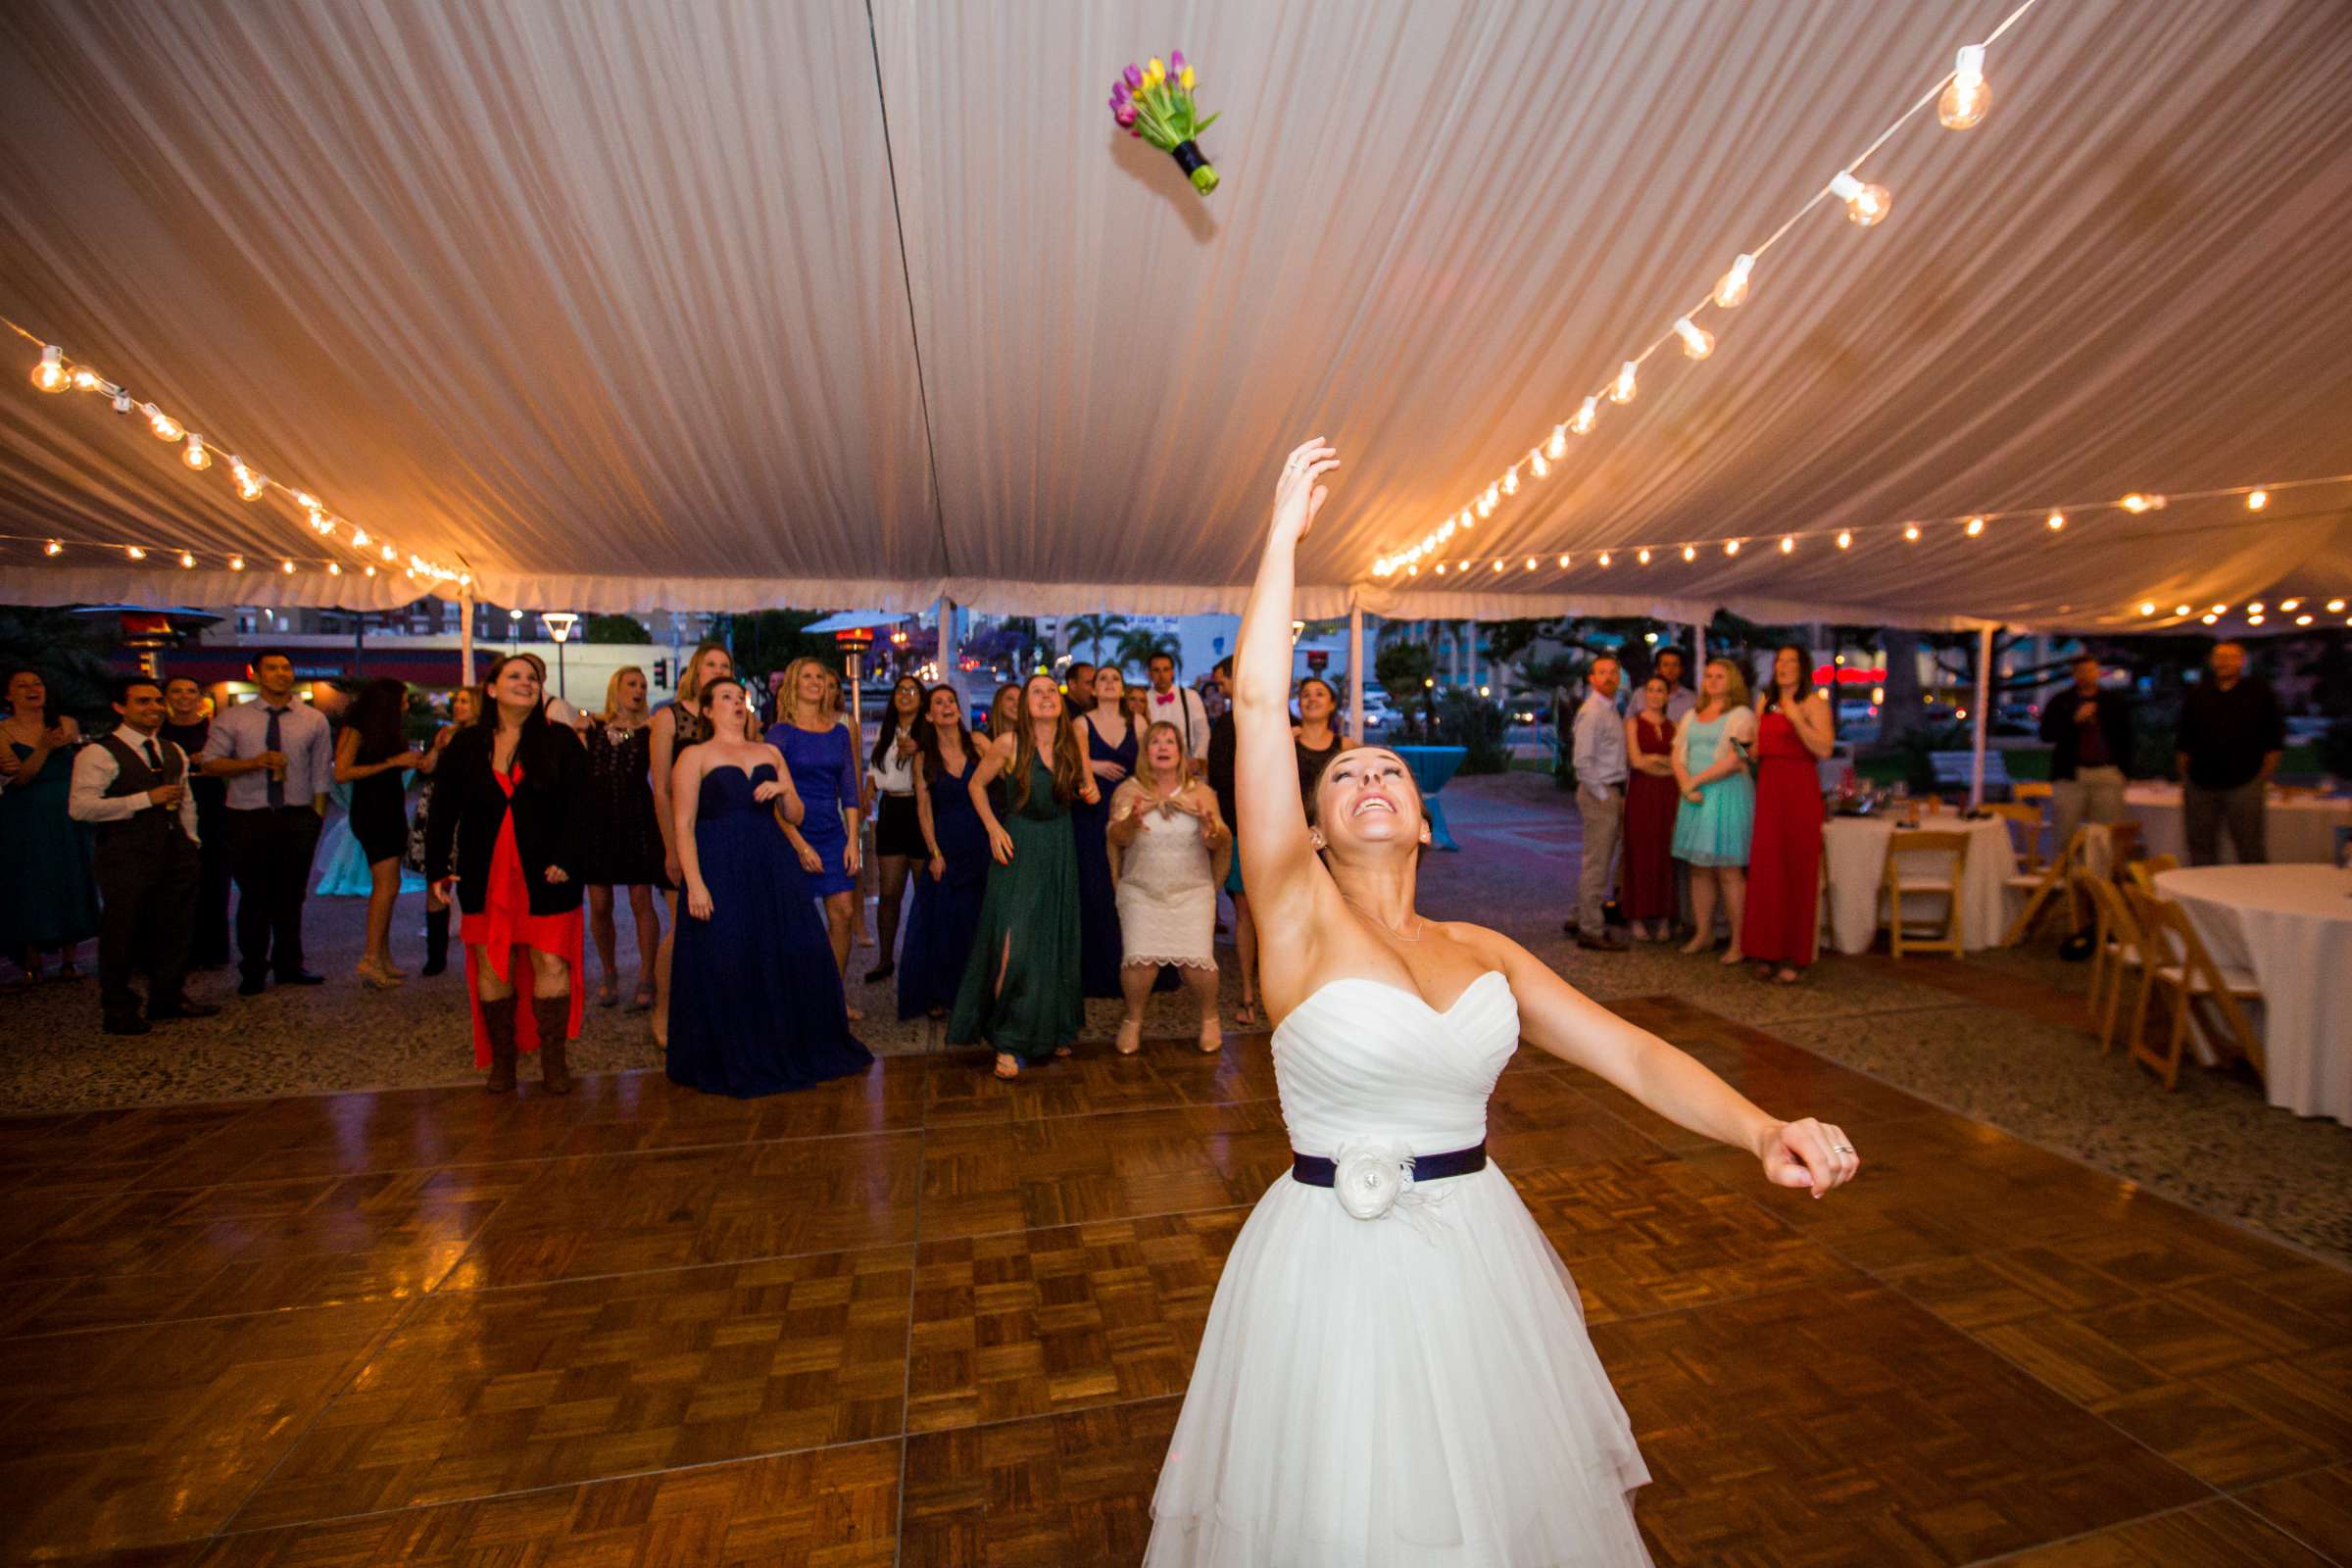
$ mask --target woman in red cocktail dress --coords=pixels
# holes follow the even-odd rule
[[[1674,779],[1671,759],[1675,727],[1665,709],[1673,690],[1663,676],[1652,676],[1642,689],[1639,710],[1626,720],[1631,770],[1623,808],[1625,858],[1621,886],[1621,905],[1635,940],[1669,940],[1680,915],[1672,845],[1680,795]]]
[[[1758,975],[1785,984],[1796,983],[1816,956],[1823,809],[1817,763],[1835,748],[1834,724],[1827,701],[1809,689],[1805,651],[1788,644],[1776,651],[1771,678],[1759,700],[1755,817],[1747,874],[1748,890],[1740,942],[1745,956],[1758,962]]]

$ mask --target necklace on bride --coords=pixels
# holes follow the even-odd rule
[[[1425,917],[1414,915],[1415,927],[1410,935],[1398,928],[1391,925],[1370,909],[1344,892],[1341,897],[1368,920],[1400,942],[1418,943],[1425,936],[1428,923]]]

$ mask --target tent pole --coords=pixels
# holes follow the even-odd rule
[[[1351,600],[1349,611],[1348,645],[1348,667],[1349,734],[1360,743],[1364,735],[1364,636],[1363,612],[1360,603]]]
[[[474,598],[469,584],[461,584],[459,599],[461,611],[460,646],[462,682],[470,688],[475,682],[474,636]]]
[[[1706,662],[1705,627],[1703,623],[1694,622],[1691,627],[1691,667],[1692,691],[1697,691],[1704,676]]]
[[[1993,654],[1994,626],[1987,624],[1980,628],[1974,708],[1974,733],[1970,808],[1974,809],[1982,806],[1984,799],[1991,668]]]
[[[953,602],[943,594],[937,597],[935,608],[935,656],[940,681],[953,683],[955,650],[952,646],[952,633]]]

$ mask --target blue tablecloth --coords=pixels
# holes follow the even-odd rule
[[[1433,848],[1457,853],[1460,847],[1450,834],[1442,803],[1438,798],[1443,789],[1458,769],[1466,756],[1466,749],[1456,746],[1405,745],[1389,748],[1407,762],[1423,801],[1424,811],[1430,825]]]

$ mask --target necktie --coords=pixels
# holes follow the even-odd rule
[[[278,752],[281,742],[280,718],[282,710],[272,707],[269,711],[264,749],[270,752]],[[272,771],[269,776],[267,786],[267,802],[270,808],[282,808],[286,803],[286,787],[284,778]]]
[[[145,758],[150,768],[160,776],[163,770],[163,763],[155,741],[151,738],[144,743]]]

